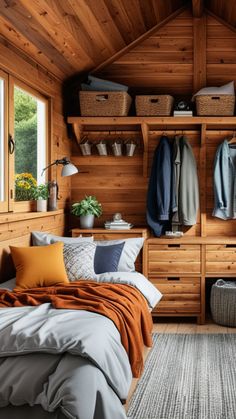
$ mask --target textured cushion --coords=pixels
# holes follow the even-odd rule
[[[195,96],[202,95],[217,95],[215,94],[235,95],[234,86],[234,81],[232,81],[220,87],[206,87],[201,89],[196,93],[194,94],[193,99]]]
[[[62,283],[68,282],[68,281],[63,258],[63,243],[57,243],[46,246],[28,247],[18,247],[10,246],[11,253],[16,270],[16,289],[22,289],[56,285]]]
[[[125,243],[122,251],[120,259],[118,265],[117,271],[126,272],[130,272],[135,271],[135,262],[138,255],[142,247],[144,242],[144,238],[128,238],[130,239],[122,240],[97,241],[93,242],[100,246],[108,246],[115,244],[119,244],[123,242]]]
[[[85,242],[78,244],[64,244],[63,255],[64,253],[64,260],[67,273],[68,277],[70,281],[75,281],[81,279],[92,279],[96,277],[94,269],[94,259],[96,247],[95,243],[89,242]]]
[[[121,256],[121,253],[123,249],[125,243],[123,241],[122,243],[104,246],[97,246],[96,249],[94,263],[94,269],[96,274],[100,274],[106,272],[117,272],[118,268],[118,264]]]
[[[59,241],[65,243],[72,243],[77,244],[75,243],[89,242],[93,241],[93,236],[87,237],[78,237],[74,238],[70,237],[57,236],[50,233],[45,232],[33,231],[31,234],[33,246],[44,246],[50,244],[55,243]]]

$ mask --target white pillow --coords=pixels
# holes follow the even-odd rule
[[[144,242],[144,238],[131,238],[127,239],[102,241],[95,241],[94,243],[100,246],[106,246],[120,243],[125,242],[121,255],[118,266],[118,271],[125,272],[130,272],[135,271],[135,262],[137,257],[139,253],[142,248]]]
[[[50,233],[45,232],[33,231],[31,234],[33,246],[43,246],[51,244],[59,241],[65,243],[72,243],[77,244],[75,243],[89,242],[93,242],[93,236],[87,237],[78,237],[74,238],[70,237],[66,237],[54,235]]]
[[[82,279],[95,279],[96,275],[94,269],[94,259],[96,247],[95,243],[89,242],[85,242],[78,244],[64,244],[63,251],[64,261],[67,274],[69,281],[76,281]]]
[[[220,87],[206,87],[201,89],[196,93],[194,95],[192,99],[199,95],[215,95],[219,94],[228,95],[235,95],[234,85],[234,81],[232,81]]]

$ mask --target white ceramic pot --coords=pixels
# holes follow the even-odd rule
[[[37,201],[37,211],[40,212],[46,212],[47,210],[47,200],[40,199],[38,200]]]
[[[83,229],[88,229],[93,228],[94,222],[94,217],[95,219],[94,215],[88,214],[90,215],[80,216],[80,227]]]

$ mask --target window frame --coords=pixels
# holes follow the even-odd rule
[[[8,147],[9,149],[8,142],[9,135],[8,130],[8,111],[9,113],[8,104],[8,89],[9,77],[7,73],[0,69],[0,78],[5,81],[4,82],[4,95],[3,99],[4,103],[3,117],[4,123],[4,138],[3,142],[4,152],[4,160],[3,164],[4,170],[4,200],[0,202],[0,212],[8,212],[9,197],[8,178],[9,171],[8,162]]]
[[[49,160],[50,154],[50,135],[51,131],[50,126],[50,98],[43,95],[37,90],[29,86],[17,78],[13,76],[9,75],[9,119],[8,117],[9,125],[9,134],[14,138],[14,86],[18,87],[27,93],[37,98],[45,104],[45,121],[46,125],[45,130],[45,147],[46,157],[45,155],[46,165],[47,165]],[[9,175],[9,184],[8,211],[15,212],[29,212],[35,210],[35,201],[15,201],[15,190],[14,186],[15,166],[15,154],[8,153]],[[48,173],[46,173],[46,182],[48,178]]]

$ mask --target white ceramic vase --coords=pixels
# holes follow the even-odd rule
[[[95,219],[94,215],[90,214],[88,215],[80,216],[80,227],[83,229],[89,229],[93,228],[94,222],[94,217]]]
[[[37,212],[46,212],[47,210],[47,200],[42,199],[38,199],[40,200],[37,200]]]

